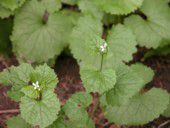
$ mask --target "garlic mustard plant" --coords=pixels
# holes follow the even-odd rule
[[[157,118],[161,115],[168,117],[170,116],[170,97],[168,92],[159,88],[152,88],[146,91],[145,86],[152,81],[154,74],[153,70],[143,64],[135,63],[137,64],[127,65],[133,58],[133,54],[137,52],[137,46],[155,49],[170,44],[170,15],[169,0],[0,0],[0,53],[4,53],[10,47],[18,60],[20,66],[13,66],[0,72],[0,85],[12,86],[7,95],[13,100],[20,104],[20,111],[18,116],[7,121],[8,128],[30,128],[34,127],[43,128],[95,128],[95,123],[89,115],[87,109],[93,101],[91,93],[98,93],[100,103],[103,113],[110,123],[122,125],[140,125],[145,124]],[[58,84],[57,74],[52,68],[57,58],[63,51],[74,57],[78,62],[80,69],[80,75],[82,83],[86,91],[74,94],[67,100],[65,104],[61,104],[54,90]]]

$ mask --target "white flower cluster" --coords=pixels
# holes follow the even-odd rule
[[[39,82],[37,80],[36,83],[32,83],[33,87],[34,85],[34,90],[36,90],[40,91],[41,89],[39,85]]]
[[[100,50],[101,52],[105,52],[107,48],[107,43],[105,42],[104,44],[100,46]]]

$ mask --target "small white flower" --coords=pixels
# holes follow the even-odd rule
[[[101,52],[105,52],[107,48],[107,43],[105,42],[104,44],[100,46],[100,48]]]
[[[37,88],[40,92],[41,89],[39,85],[39,82],[37,80],[36,83],[32,83],[33,87],[34,85],[34,90],[37,90]]]

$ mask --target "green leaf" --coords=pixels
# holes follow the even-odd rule
[[[93,1],[89,0],[81,0],[81,2],[80,0],[78,4],[80,9],[82,13],[86,15],[90,15],[97,19],[101,20],[103,16],[103,14],[102,10],[95,5]]]
[[[77,23],[79,18],[81,18],[79,17],[83,15],[79,12],[74,11],[70,10],[62,10],[61,12],[64,16],[68,18],[68,21],[72,24],[70,26],[74,27]],[[66,28],[66,31],[70,31],[70,29],[67,30]],[[68,40],[70,39],[69,37]],[[71,30],[71,32],[72,32],[72,31]],[[67,42],[68,44],[68,41]]]
[[[102,21],[104,25],[109,26],[111,24],[112,24],[116,23],[117,19],[118,18],[114,15],[105,13],[103,17]]]
[[[170,40],[163,40],[160,45],[159,48],[162,48],[167,46],[167,48],[170,44]]]
[[[46,88],[50,89],[54,89],[56,86],[58,82],[57,76],[56,75],[54,71],[46,64],[36,67],[34,71],[30,74],[31,82],[36,83],[38,81],[41,88],[42,89],[48,89]]]
[[[21,90],[24,86],[28,85],[28,84],[30,80],[30,74],[32,73],[33,69],[31,65],[30,64],[22,63],[24,64],[19,64],[21,65],[17,67],[13,66],[9,69],[9,74],[10,78],[9,80],[9,84],[12,85],[12,86],[15,91],[17,91]]]
[[[63,49],[66,45],[65,42],[67,42],[70,34],[72,30],[73,24],[69,21],[67,17],[60,12],[59,12],[52,14],[47,12],[45,7],[43,3],[39,2],[36,0],[32,0],[27,2],[15,16],[14,27],[13,33],[11,39],[13,43],[13,50],[19,58],[20,58],[27,61],[40,63],[45,61],[46,63],[49,59],[53,59],[55,55],[59,55]]]
[[[79,92],[73,95],[72,96],[67,102],[64,107],[63,110],[65,111],[66,115],[72,119],[71,117],[75,118],[79,119],[78,118],[77,116],[79,116],[79,115],[75,116],[74,111],[69,111],[73,109],[74,110],[75,108],[84,109],[82,110],[86,111],[86,109],[92,102],[92,96],[90,94],[83,92]]]
[[[26,96],[25,95],[22,99],[21,97],[20,111],[21,109],[21,115],[24,120],[30,124],[34,125],[38,125],[42,128],[44,128],[48,126],[54,122],[57,118],[58,117],[57,115],[60,109],[60,105],[59,101],[56,97],[56,95],[50,90],[46,90],[48,91],[44,91],[42,94],[41,100],[37,100],[39,101],[30,98]]]
[[[95,65],[101,65],[99,64],[101,63],[97,63],[101,61],[101,56],[98,51],[97,53],[96,50],[97,48],[95,39],[98,35],[98,38],[103,41],[102,39],[100,39],[100,38],[102,34],[102,24],[100,21],[89,16],[83,16],[85,17],[81,17],[78,22],[76,27],[74,28],[72,33],[71,35],[70,44],[70,48],[72,53],[74,57],[75,58],[76,58],[79,63],[81,62],[90,65],[94,65],[97,67],[100,67]],[[95,63],[94,61],[94,57],[96,61]]]
[[[85,118],[87,121],[85,123],[81,124],[83,122],[77,121],[78,122],[72,121],[68,122],[67,127],[68,128],[95,128],[95,125],[93,121],[88,117],[87,117],[85,113],[84,112],[84,116],[80,117],[84,120],[83,118]],[[83,114],[83,113],[82,112],[82,114]]]
[[[1,72],[0,73],[0,84],[3,84],[5,86],[9,86],[9,82],[10,84],[9,80],[10,78],[9,71],[6,69],[5,69]]]
[[[19,114],[19,116],[15,116],[11,118],[8,120],[7,121],[7,127],[10,128],[31,128],[31,125],[30,125],[25,122],[25,120],[23,120],[20,116]]]
[[[168,5],[169,0],[144,0],[144,2],[141,8],[140,9],[147,17],[147,19],[145,20],[141,17],[137,15],[133,15],[129,17],[125,20],[125,24],[132,29],[135,34],[137,38],[137,40],[140,46],[145,46],[149,48],[157,48],[164,39],[170,39],[170,17],[169,12],[170,14],[170,9]]]
[[[92,100],[92,99],[91,95],[83,92],[79,92],[79,93],[74,94],[67,102],[63,108],[64,111],[67,116],[68,116],[69,120],[68,126],[72,128],[88,128],[86,127],[94,128],[94,125],[91,120],[87,113],[86,108],[91,104]]]
[[[162,47],[159,47],[156,49],[149,50],[149,51],[145,53],[144,58],[145,59],[149,58],[153,56],[165,56],[169,54],[170,54],[170,46],[166,46]]]
[[[150,68],[140,63],[136,63],[136,64],[131,65],[131,68],[137,73],[139,77],[143,79],[144,84],[143,85],[147,84],[147,83],[151,82],[154,76],[154,71]]]
[[[163,113],[165,109],[166,109],[169,102],[169,98],[168,93],[160,89],[154,88],[150,90],[150,91],[143,94],[139,94],[133,97],[128,104],[125,105],[112,107],[113,106],[107,106],[105,112],[105,116],[110,120],[108,121],[113,122],[117,124],[132,125],[140,125],[148,123],[150,121],[154,120],[154,119],[159,117],[159,115]]]
[[[72,5],[79,4],[77,3],[81,0],[61,0],[62,2],[68,4]]]
[[[13,11],[19,7],[23,5],[26,0],[1,0],[0,3],[0,4],[6,8],[7,8]]]
[[[61,30],[62,34],[62,41],[61,43],[65,45],[63,46],[68,46],[69,44],[70,38],[71,32],[72,34],[73,29],[77,23],[78,21],[78,20],[82,14],[78,12],[72,11],[64,10],[60,12],[62,17],[61,17],[63,21],[62,22],[63,27],[64,27],[62,31]]]
[[[38,90],[35,90],[33,86],[25,86],[27,87],[23,87],[21,91],[27,96],[30,98],[36,99],[39,98],[40,94]]]
[[[99,92],[100,94],[105,92],[113,88],[116,82],[116,75],[114,70],[110,69],[108,69],[101,71],[89,68],[81,68],[81,69],[80,73],[83,84],[86,89],[86,91],[90,93],[91,92]]]
[[[12,29],[12,24],[13,26],[12,21],[11,19],[3,19],[5,20],[0,19],[0,54],[8,55],[10,54],[12,50],[11,49],[11,43],[9,37],[11,33]],[[1,14],[1,9],[0,12]]]
[[[10,67],[7,71],[7,69],[0,73],[2,81],[2,83],[8,85],[12,85],[15,91],[16,90],[20,90],[23,86],[28,85],[28,83],[30,80],[30,74],[33,70],[33,67],[32,69],[31,65],[25,63],[21,64],[21,65],[17,67],[14,66]]]
[[[63,117],[59,117],[53,124],[47,127],[48,128],[69,128],[66,126],[66,122],[65,124]]]
[[[103,10],[108,13],[115,14],[127,14],[131,12],[132,12],[138,8],[142,5],[143,0],[99,0],[101,1],[97,0],[94,0],[97,5]]]
[[[170,117],[170,94],[169,96],[169,103],[168,108],[164,111],[163,116],[168,117]]]
[[[112,27],[112,28],[107,38],[108,45],[109,45],[108,47],[110,48],[110,52],[112,52],[112,61],[116,64],[114,65],[119,65],[117,64],[123,61],[127,62],[133,59],[132,54],[136,52],[137,51],[136,46],[137,44],[136,39],[134,35],[131,30],[123,25],[119,24],[117,25]]]
[[[21,97],[25,96],[24,95],[22,92],[18,91],[17,91],[12,88],[11,90],[7,92],[8,97],[12,99],[11,100],[15,101],[16,102],[20,102]]]
[[[48,12],[52,13],[58,11],[61,7],[61,0],[41,0],[42,3],[47,10]]]
[[[0,18],[3,18],[1,19],[6,18],[13,14],[14,13],[10,10],[5,8],[0,4]]]
[[[131,97],[138,93],[140,90],[144,85],[143,78],[142,80],[141,75],[137,74],[133,69],[127,66],[123,65],[120,65],[116,70],[116,77],[117,75],[116,83],[113,89],[106,93],[106,98],[107,102],[113,106],[120,106],[120,105],[128,103]]]
[[[33,70],[34,69],[30,66],[32,65],[26,64],[24,63],[17,67],[14,66],[10,67],[7,71],[7,69],[2,72],[0,72],[0,83],[3,83],[5,85],[12,85],[11,91],[8,92],[8,96],[13,100],[18,102],[23,95],[23,92],[22,94],[21,90],[24,86],[28,85],[28,84],[30,80],[30,74]]]

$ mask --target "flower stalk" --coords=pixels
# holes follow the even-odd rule
[[[100,71],[102,71],[103,64],[104,58],[104,54],[108,53],[107,52],[107,43],[105,41],[100,47],[101,56],[101,60]]]

